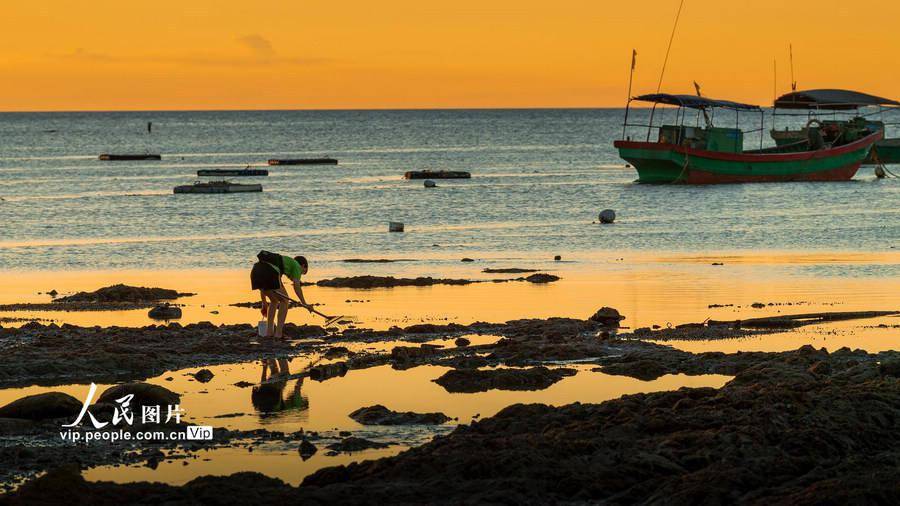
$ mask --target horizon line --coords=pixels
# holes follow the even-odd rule
[[[201,109],[88,109],[2,110],[0,114],[42,114],[65,113],[161,113],[184,112],[366,112],[389,111],[405,112],[422,111],[500,111],[583,110],[624,110],[626,106],[562,106],[558,107],[550,106],[536,106],[534,107],[409,107],[392,108],[388,107],[354,108],[269,108]],[[632,109],[641,109],[650,107],[631,106]]]

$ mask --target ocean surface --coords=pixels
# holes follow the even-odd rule
[[[558,253],[583,259],[629,251],[688,252],[765,250],[891,252],[900,245],[900,179],[876,180],[871,168],[863,168],[852,182],[725,185],[708,187],[635,185],[636,173],[621,161],[611,143],[621,135],[622,109],[586,110],[305,111],[77,113],[0,113],[0,269],[45,270],[237,268],[246,266],[260,248],[306,255],[318,261],[330,262],[349,257],[415,258],[435,264],[459,261],[460,257],[549,258]],[[339,158],[339,166],[270,167],[270,177],[239,179],[264,184],[264,193],[228,195],[173,195],[173,186],[196,182],[198,168],[263,167],[269,157],[327,156]],[[470,170],[473,179],[439,181],[436,190],[402,178],[405,170]],[[96,159],[101,152],[161,152],[163,161],[106,162]],[[619,214],[614,226],[592,224],[606,207]],[[388,233],[388,220],[405,222],[406,233]],[[746,145],[756,146],[760,138],[750,135]],[[745,118],[750,129],[758,118]]]

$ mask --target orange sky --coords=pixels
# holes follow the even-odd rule
[[[119,0],[44,0],[36,2],[8,2],[0,19],[0,110],[276,109],[498,107],[619,107],[624,100],[631,47],[639,52],[634,92],[654,92],[678,0],[558,0],[554,2],[527,0],[341,0],[160,0],[131,2]],[[670,91],[690,92],[695,79],[709,96],[769,104],[773,90],[773,57],[778,59],[780,93],[789,87],[788,44],[794,44],[795,70],[800,87],[850,87],[895,98],[900,97],[900,69],[893,62],[900,49],[900,37],[890,23],[900,17],[900,3],[894,0],[849,2],[845,0],[686,0],[663,88]]]

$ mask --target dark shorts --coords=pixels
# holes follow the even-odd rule
[[[275,290],[281,288],[280,278],[280,274],[268,264],[262,262],[258,262],[253,265],[250,276],[251,280],[251,288],[254,290]]]

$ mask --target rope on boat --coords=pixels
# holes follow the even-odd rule
[[[681,183],[685,181],[684,177],[688,170],[689,164],[689,153],[685,150],[685,161],[683,165],[682,170],[678,177],[676,177],[670,184],[676,184]]]
[[[873,159],[876,163],[876,169],[875,171],[876,177],[881,178],[885,177],[885,173],[891,176],[896,178],[900,177],[895,174],[889,170],[886,166],[880,159],[877,152],[877,147],[873,145],[872,150],[872,155]],[[881,172],[879,175],[879,171]]]

